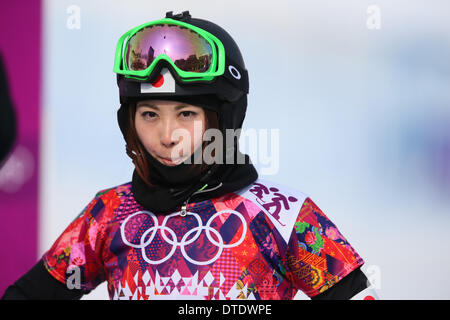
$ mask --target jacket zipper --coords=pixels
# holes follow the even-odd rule
[[[183,217],[184,217],[188,214],[187,213],[186,209],[190,199],[192,196],[199,193],[211,191],[216,189],[222,186],[222,183],[218,183],[220,184],[212,188],[204,190],[209,185],[207,184],[206,184],[201,188],[189,196],[188,198],[183,204],[181,208],[180,216]]]

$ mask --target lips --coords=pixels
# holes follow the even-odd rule
[[[179,164],[181,162],[180,159],[181,158],[173,159],[159,156],[158,157],[164,164],[173,166]]]

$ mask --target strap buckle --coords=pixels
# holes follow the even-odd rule
[[[183,11],[182,13],[176,14],[174,16],[173,11],[168,11],[170,12],[166,12],[166,18],[170,18],[172,19],[186,22],[187,20],[191,18],[191,16],[189,13],[189,11]]]

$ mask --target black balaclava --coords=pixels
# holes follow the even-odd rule
[[[194,164],[194,153],[189,157],[190,163],[186,163],[184,162],[175,166],[168,166],[163,164],[149,154],[145,148],[143,148],[144,155],[147,162],[149,166],[150,173],[148,178],[152,184],[159,185],[164,187],[181,186],[187,186],[193,183],[199,176],[203,171],[201,171],[200,164]],[[201,151],[200,149],[195,152]]]

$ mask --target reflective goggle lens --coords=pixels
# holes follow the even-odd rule
[[[164,25],[154,25],[146,27],[139,31],[130,38],[126,52],[126,60],[128,69],[136,71],[148,68],[155,58],[161,54],[166,54],[179,69],[190,72],[205,72],[211,67],[212,51],[213,51],[208,41],[191,29],[175,25],[162,24]]]

